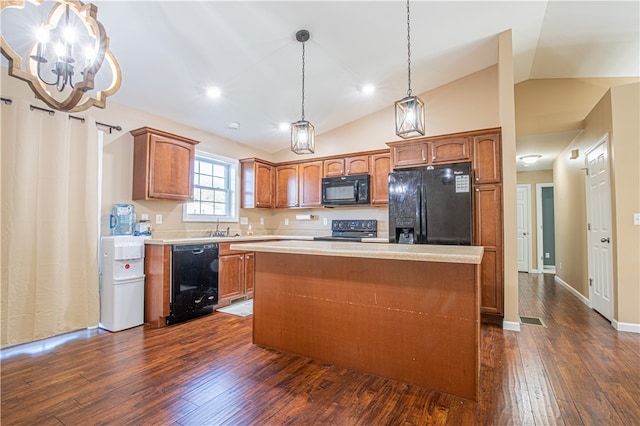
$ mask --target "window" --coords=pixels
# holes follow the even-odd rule
[[[183,205],[183,221],[194,222],[213,222],[218,220],[226,222],[237,222],[237,179],[238,161],[199,151],[196,151],[194,166],[194,200]]]

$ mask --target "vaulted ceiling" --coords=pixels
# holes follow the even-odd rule
[[[289,133],[278,129],[279,124],[298,121],[301,111],[301,44],[294,39],[298,29],[309,29],[312,38],[306,43],[305,114],[320,134],[384,108],[405,95],[407,90],[407,18],[405,1],[105,1],[94,1],[98,8],[98,18],[109,34],[111,47],[123,71],[122,88],[109,100],[150,112],[273,153],[289,146]],[[411,3],[411,84],[414,93],[421,93],[497,63],[497,34],[512,28],[515,81],[555,78],[623,77],[640,76],[639,1],[417,1]],[[10,17],[3,11],[2,32],[15,31]],[[206,96],[206,89],[213,85],[220,88],[221,96],[216,100]],[[367,95],[360,90],[364,83],[375,85],[375,92]],[[239,124],[237,131],[227,127],[232,121]]]

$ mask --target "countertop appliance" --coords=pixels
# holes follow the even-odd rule
[[[101,237],[101,249],[100,264],[101,268],[100,281],[100,328],[115,332],[144,324],[144,259],[145,253],[144,240],[149,237],[122,236]]]
[[[452,164],[431,166],[415,169],[393,172],[389,174],[389,233],[390,243],[421,244],[472,245],[472,204],[471,181],[471,163]]]
[[[353,175],[322,178],[322,194],[321,205],[330,207],[354,205],[369,205],[369,196],[370,176],[366,174]]]
[[[219,248],[217,243],[204,243],[202,244],[177,244],[171,246],[171,267],[170,314],[166,319],[166,325],[173,324],[213,312],[213,306],[218,303],[219,288],[218,283],[219,264],[218,259]]]
[[[377,220],[365,219],[367,220],[332,220],[332,232],[331,236],[314,237],[314,240],[327,241],[335,241],[358,242],[362,241],[363,238],[373,238],[377,237]]]

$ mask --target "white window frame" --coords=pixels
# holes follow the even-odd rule
[[[223,163],[229,166],[229,180],[228,184],[229,198],[229,211],[227,215],[216,215],[194,214],[189,214],[187,210],[189,202],[183,203],[183,222],[238,222],[238,207],[239,203],[238,199],[239,171],[239,162],[238,160],[225,157],[203,151],[196,150],[195,159],[201,158]]]

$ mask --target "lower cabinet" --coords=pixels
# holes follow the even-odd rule
[[[483,321],[501,323],[504,315],[503,298],[503,270],[502,261],[503,257],[502,202],[502,185],[498,184],[476,185],[474,193],[475,197],[474,204],[474,245],[484,246],[484,253],[481,265],[481,312]]]
[[[219,243],[219,304],[224,305],[228,304],[230,300],[245,295],[249,297],[253,296],[254,276],[254,252],[240,252],[229,249],[230,243]]]

